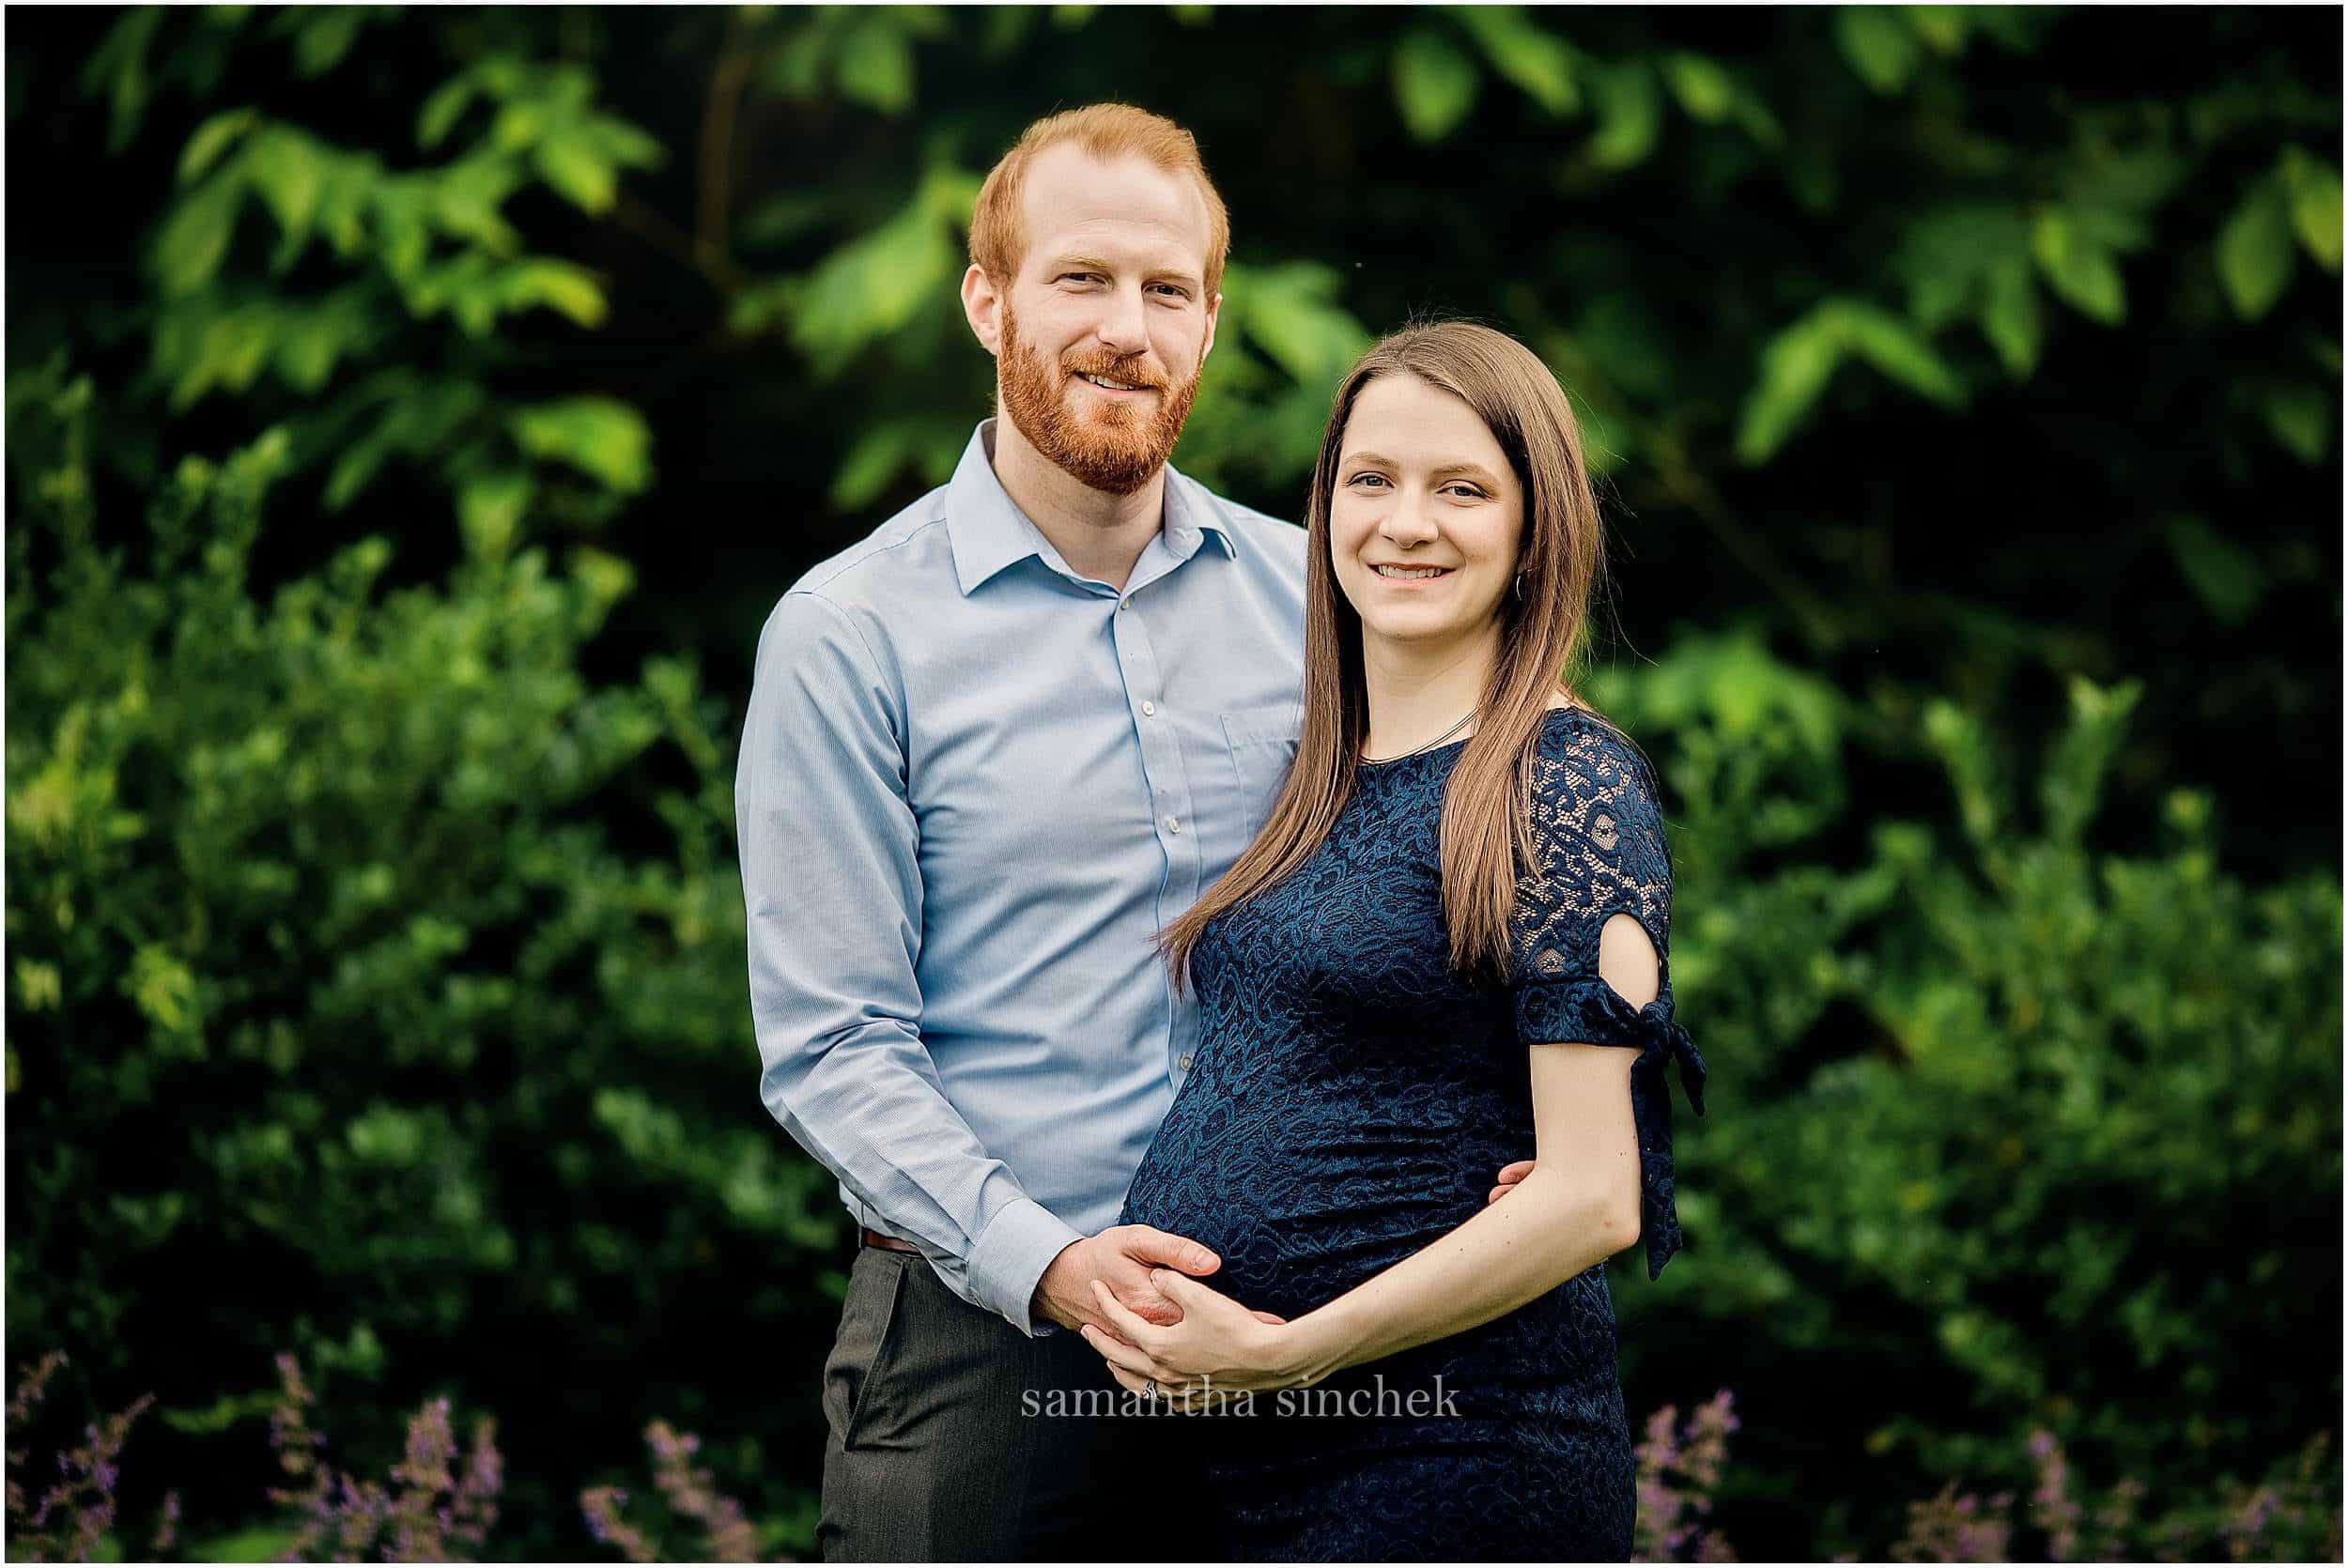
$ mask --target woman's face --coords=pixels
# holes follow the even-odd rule
[[[1389,373],[1371,381],[1356,395],[1345,431],[1330,509],[1331,561],[1339,586],[1362,620],[1367,637],[1429,653],[1484,635],[1496,622],[1513,583],[1524,514],[1524,494],[1499,443],[1468,403],[1410,374]]]

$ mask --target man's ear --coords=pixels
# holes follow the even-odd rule
[[[966,269],[961,286],[961,297],[967,321],[974,334],[992,355],[999,357],[1001,299],[992,281],[981,267],[973,262]]]
[[[1203,363],[1214,345],[1216,326],[1223,299],[1222,293],[1218,291],[1208,303],[1206,314],[1206,331],[1200,357]]]

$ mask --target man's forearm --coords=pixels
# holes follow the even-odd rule
[[[1295,1321],[1307,1351],[1307,1376],[1314,1383],[1342,1370],[1477,1327],[1533,1300],[1635,1241],[1615,1218],[1622,1208],[1555,1172],[1536,1168],[1504,1202],[1491,1204],[1438,1240]]]

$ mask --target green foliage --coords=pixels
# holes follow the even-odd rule
[[[220,1369],[290,1345],[382,1430],[438,1377],[510,1421],[518,1506],[557,1518],[651,1408],[739,1438],[709,1462],[805,1535],[820,1367],[842,1222],[823,1177],[753,1104],[724,787],[732,737],[695,665],[738,707],[759,620],[791,578],[950,472],[992,387],[955,296],[978,177],[1035,114],[1134,94],[1194,129],[1234,222],[1217,341],[1177,461],[1242,500],[1292,517],[1336,378],[1370,337],[1419,314],[1471,314],[1531,343],[1568,387],[1606,508],[1626,665],[1599,689],[1663,766],[1682,877],[1674,981],[1719,1073],[1718,1112],[1686,1138],[1691,1262],[1620,1302],[1634,1400],[1736,1385],[1753,1422],[1722,1514],[1747,1552],[1789,1557],[1893,1538],[1889,1499],[2013,1470],[2019,1423],[2043,1418],[2104,1474],[2258,1474],[2338,1399],[2325,1314],[2338,1260],[2338,884],[2336,782],[2294,740],[2337,720],[2338,552],[2340,92],[2316,13],[1922,6],[1782,10],[1750,23],[1498,6],[1402,9],[826,7],[680,11],[505,8],[39,11],[11,32],[9,113],[28,208],[85,212],[10,254],[9,1327],[163,1376],[152,1440],[256,1438],[267,1391],[220,1389]],[[530,1555],[578,1556],[577,1533],[516,1543]]]
[[[1909,718],[1868,714],[1747,641],[1684,638],[1654,668],[1600,681],[1598,693],[1663,763],[1678,880],[1674,985],[1712,1061],[1736,1066],[1683,1157],[1682,1209],[1704,1260],[1701,1314],[1766,1318],[1785,1351],[1834,1357],[1853,1386],[1879,1391],[1865,1411],[1872,1451],[1909,1448],[1933,1475],[2012,1473],[2012,1444],[2036,1421],[2155,1483],[2195,1474],[2189,1452],[2268,1456],[2336,1408],[2335,1296],[2288,1286],[2311,1238],[2337,1234],[2340,1174],[2340,885],[2329,867],[2255,889],[2219,869],[2220,816],[2207,792],[2175,788],[2162,801],[2163,845],[2152,854],[2095,852],[2088,840],[2137,711],[2140,687],[2071,682],[2068,719],[2028,775],[1981,715],[1939,699]],[[1961,832],[1870,812],[1865,858],[1842,868],[1810,848],[1849,807],[1845,752],[1891,746],[1929,755],[1950,787]],[[1883,1396],[1939,1378],[1954,1382],[1972,1419],[1897,1407]]]
[[[291,442],[277,431],[220,464],[187,458],[153,502],[144,540],[111,548],[90,488],[91,384],[55,375],[10,385],[10,445],[24,502],[8,535],[8,992],[11,1329],[70,1341],[95,1374],[156,1376],[179,1397],[284,1345],[363,1379],[411,1355],[561,1422],[601,1405],[597,1388],[556,1389],[448,1346],[533,1341],[583,1358],[609,1327],[595,1301],[628,1299],[637,1333],[696,1275],[713,1239],[749,1259],[764,1248],[836,1246],[842,1221],[825,1177],[737,1108],[748,1034],[739,974],[742,922],[721,717],[684,664],[656,660],[632,684],[595,686],[579,675],[580,652],[631,583],[625,564],[582,547],[563,572],[477,515],[467,520],[474,549],[442,586],[387,587],[393,546],[370,536],[264,596],[250,567]],[[198,1431],[253,1411],[166,1408],[165,1422]],[[203,1347],[193,1366],[155,1352],[171,1344]],[[651,768],[676,782],[648,791],[628,786]]]
[[[596,77],[577,62],[540,60],[505,47],[484,52],[430,91],[415,113],[413,146],[343,146],[250,102],[209,114],[190,131],[177,156],[177,190],[156,223],[147,258],[156,295],[149,322],[150,371],[176,413],[224,393],[252,397],[288,432],[290,471],[329,464],[328,505],[346,507],[396,457],[417,464],[456,493],[487,477],[528,472],[533,458],[563,466],[550,492],[590,483],[571,510],[586,516],[649,482],[649,435],[639,413],[616,398],[596,397],[592,430],[567,413],[579,438],[532,445],[548,419],[501,386],[517,355],[510,324],[539,311],[592,330],[609,315],[606,282],[592,269],[560,255],[533,253],[506,210],[537,189],[593,215],[611,211],[624,172],[657,167],[666,155],[650,134],[596,106]],[[154,54],[191,31],[209,50],[162,65],[167,75],[218,69],[249,29],[290,49],[298,75],[325,76],[343,69],[363,27],[388,21],[390,13],[357,8],[278,15],[265,24],[235,8],[169,18],[158,10],[128,11],[90,60],[85,85],[113,94],[122,138],[139,127]],[[440,163],[410,164],[414,152],[442,153]],[[579,438],[611,444],[610,451],[581,452]]]

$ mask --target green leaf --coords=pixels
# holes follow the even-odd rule
[[[608,115],[595,115],[583,122],[582,131],[607,160],[620,167],[657,168],[666,161],[667,150],[657,138],[628,122]]]
[[[2256,320],[2273,307],[2290,282],[2295,261],[2291,215],[2280,179],[2270,177],[2259,179],[2217,236],[2216,257],[2218,274],[2236,314],[2246,320]]]
[[[167,8],[161,6],[141,6],[126,10],[85,62],[81,81],[85,93],[105,93],[110,106],[108,151],[120,152],[135,135],[150,92],[147,55],[164,20]]]
[[[1299,261],[1267,267],[1234,268],[1226,272],[1227,313],[1234,300],[1240,304],[1236,327],[1298,384],[1317,390],[1330,388],[1368,345],[1371,334],[1336,300],[1341,280],[1336,272],[1317,263]]]
[[[1665,80],[1684,111],[1692,118],[1704,123],[1717,123],[1728,115],[1738,97],[1735,81],[1719,63],[1704,55],[1682,52],[1668,55],[1661,64]]]
[[[1611,169],[1629,168],[1644,161],[1654,148],[1661,124],[1661,90],[1650,65],[1642,58],[1588,68],[1599,121],[1598,131],[1583,146],[1586,154],[1597,167]]]
[[[484,151],[446,166],[430,187],[434,215],[439,227],[449,236],[473,242],[496,255],[508,255],[521,248],[521,236],[502,216],[502,205],[523,179],[518,166],[509,157]]]
[[[597,216],[609,210],[616,198],[616,170],[587,139],[569,128],[549,131],[533,149],[533,165],[550,187],[585,212]]]
[[[1429,143],[1441,140],[1465,117],[1475,102],[1479,73],[1474,61],[1440,34],[1422,28],[1409,32],[1397,48],[1392,63],[1393,84],[1398,107],[1409,133],[1418,141]]]
[[[859,434],[843,459],[828,494],[837,510],[853,513],[872,504],[890,484],[910,455],[913,429],[904,422],[889,422],[868,426]]]
[[[1737,440],[1737,455],[1747,464],[1760,463],[1775,453],[1807,419],[1846,354],[1855,354],[1881,375],[1948,407],[1964,402],[1965,385],[1939,353],[1903,317],[1863,301],[1830,299],[1778,333],[1763,350],[1759,379],[1746,401]]]
[[[1876,93],[1887,95],[1896,93],[1906,86],[1921,58],[1917,29],[1902,17],[1879,7],[1862,6],[1838,8],[1834,20],[1836,41],[1856,73]]]
[[[359,5],[316,7],[294,14],[300,21],[294,25],[297,72],[305,77],[317,77],[329,72],[343,61],[356,42],[361,29],[370,19],[367,8]]]
[[[1837,307],[1838,327],[1849,347],[1880,374],[1931,399],[1952,407],[1962,403],[1966,394],[1963,383],[1938,352],[1904,319],[1877,307],[1850,301]]]
[[[2337,424],[2332,392],[2325,386],[2302,383],[2278,386],[2267,390],[2262,401],[2269,428],[2279,443],[2308,465],[2319,464],[2326,456]]]
[[[190,184],[199,177],[232,146],[259,123],[257,112],[250,107],[219,113],[208,118],[191,136],[183,151],[178,172],[178,180],[182,185]]]
[[[1746,464],[1760,464],[1775,453],[1801,424],[1831,379],[1844,351],[1844,341],[1822,308],[1779,331],[1763,349],[1758,381],[1746,401],[1736,443],[1737,455]]]
[[[283,1399],[282,1391],[273,1389],[248,1392],[243,1394],[223,1393],[209,1407],[158,1409],[158,1417],[173,1430],[196,1435],[209,1435],[224,1431],[240,1420],[269,1416]],[[189,1555],[196,1560],[227,1560],[220,1558],[203,1558],[191,1551]]]
[[[602,286],[594,273],[570,262],[550,258],[531,258],[507,269],[502,277],[502,302],[510,312],[540,305],[556,310],[582,327],[592,329],[602,325],[609,308]]]
[[[1965,46],[1972,8],[1959,5],[1916,5],[1906,8],[1903,13],[1920,39],[1940,55],[1953,56],[1961,54]]]
[[[2343,229],[2341,173],[2335,166],[2295,146],[2284,149],[2278,171],[2288,199],[2293,226],[2310,256],[2327,271],[2338,272],[2341,268]]]
[[[518,446],[529,456],[563,462],[623,494],[640,493],[650,482],[650,432],[639,412],[627,405],[608,397],[586,395],[517,408],[509,418],[509,426]]]
[[[1526,11],[1515,6],[1463,6],[1448,8],[1446,13],[1459,22],[1477,43],[1488,65],[1552,115],[1570,115],[1581,107],[1572,50],[1565,41],[1539,26]]]
[[[2219,620],[2231,625],[2241,623],[2254,608],[2264,589],[2263,576],[2255,558],[2196,516],[2181,516],[2170,518],[2165,532],[2173,556],[2185,578]]]
[[[295,1545],[299,1537],[298,1530],[259,1527],[197,1543],[189,1543],[184,1551],[191,1561],[254,1562],[277,1560]]]
[[[835,376],[855,354],[906,324],[926,304],[935,304],[959,268],[962,254],[954,241],[951,223],[940,214],[927,184],[888,223],[832,253],[791,292],[789,331],[796,345],[813,361],[819,377]]]
[[[449,134],[477,94],[477,80],[469,70],[446,82],[426,98],[418,114],[416,135],[419,146],[428,149],[436,146]]]
[[[890,115],[900,115],[912,105],[915,83],[914,62],[910,46],[896,25],[889,9],[876,7],[861,13],[862,21],[842,38],[836,62],[836,82],[842,95]]]
[[[2017,254],[1987,270],[1979,318],[1983,331],[2010,375],[2018,379],[2026,377],[2035,369],[2043,340],[2043,317],[2036,285],[2027,259]]]
[[[568,573],[581,591],[593,613],[598,617],[632,590],[635,582],[635,569],[624,560],[590,546],[574,546],[565,557]]]
[[[239,171],[233,167],[219,172],[174,205],[158,234],[153,254],[160,286],[166,299],[189,295],[211,283],[224,259],[242,199],[244,183]]]
[[[121,981],[121,991],[135,1003],[140,1012],[162,1031],[176,1033],[191,1030],[199,1023],[195,977],[179,958],[156,943],[140,945],[133,954],[130,975]]]
[[[460,487],[457,498],[460,528],[471,555],[479,560],[504,560],[519,534],[521,522],[536,494],[536,482],[524,470],[502,470],[468,479]]]
[[[2125,315],[2124,287],[2116,262],[2062,208],[2049,207],[2041,211],[2031,229],[2031,254],[2054,293],[2083,314],[2105,324],[2117,324]]]
[[[289,244],[307,238],[326,179],[315,144],[301,133],[285,128],[272,128],[255,138],[248,147],[245,162],[250,182],[272,212]]]

